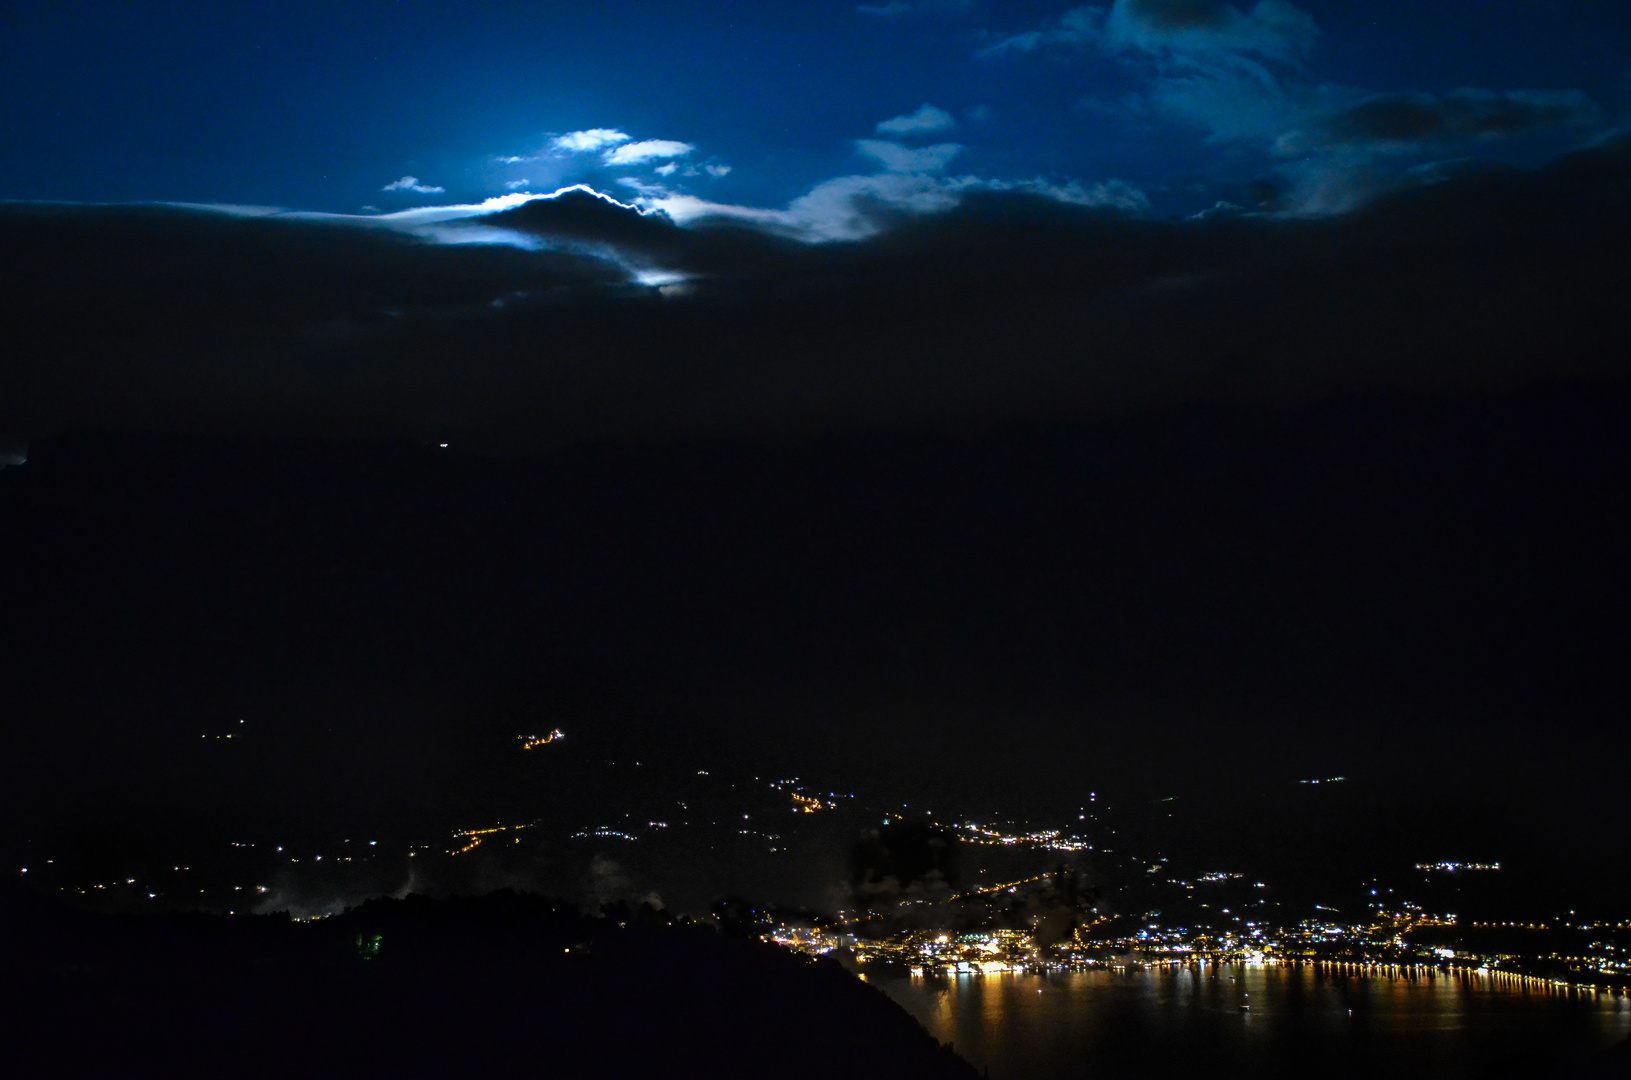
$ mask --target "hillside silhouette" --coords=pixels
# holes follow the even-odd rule
[[[756,941],[732,939],[703,924],[678,924],[651,907],[616,906],[592,918],[540,898],[504,892],[477,899],[380,899],[322,921],[301,924],[280,916],[106,916],[73,910],[15,885],[0,894],[0,963],[4,968],[9,1064],[21,1075],[234,1076],[491,1076],[974,1077],[973,1067],[931,1038],[902,1009],[831,961],[811,960]]]

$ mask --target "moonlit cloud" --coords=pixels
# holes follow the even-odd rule
[[[921,215],[939,214],[951,210],[960,202],[960,193],[940,180],[924,174],[900,174],[842,177],[822,183],[789,204],[787,218],[814,239],[857,239],[875,235],[883,228],[874,206]]]
[[[1137,215],[1148,209],[1148,198],[1134,186],[1116,179],[1090,184],[1075,181],[1059,184],[1039,179],[1011,181],[973,177],[939,178],[920,171],[841,177],[822,182],[781,210],[716,203],[686,194],[669,194],[638,200],[642,207],[660,211],[681,225],[708,219],[733,220],[768,227],[808,243],[861,240],[880,233],[899,215],[925,216],[953,211],[966,197],[986,193],[1013,193],[1037,196],[1063,204]]]
[[[979,51],[978,56],[989,58],[1030,53],[1047,46],[1080,47],[1103,40],[1101,29],[1105,14],[1105,8],[1094,6],[1083,6],[1066,11],[1056,22],[1041,29],[1011,35]]]
[[[959,144],[946,143],[917,148],[908,148],[897,143],[881,140],[857,140],[857,147],[861,152],[878,160],[889,172],[910,173],[918,172],[932,173],[942,171],[964,148]]]
[[[1248,12],[1220,0],[1117,0],[1104,21],[1100,48],[1133,60],[1142,57],[1150,83],[1147,102],[1166,115],[1209,128],[1211,140],[1268,139],[1286,130],[1335,90],[1305,85],[1298,77],[1300,60],[1320,33],[1311,16],[1283,0],[1262,0]]]
[[[652,139],[628,143],[608,152],[604,158],[605,164],[612,166],[637,164],[652,160],[678,157],[689,154],[696,149],[692,144],[671,140]]]
[[[648,202],[662,199],[670,194],[670,189],[660,184],[650,183],[637,177],[622,177],[613,181],[619,186],[627,188],[637,193],[644,200]]]
[[[632,137],[616,129],[595,128],[571,132],[552,138],[549,145],[555,152],[574,153],[595,151],[627,141]]]
[[[1148,93],[1130,99],[1139,108],[1151,108],[1168,117],[1206,128],[1210,141],[1269,140],[1300,122],[1310,109],[1318,108],[1328,91],[1284,79],[1260,59],[1229,53],[1218,53],[1190,59],[1173,69],[1152,75]]]
[[[315,224],[343,226],[363,225],[440,245],[498,245],[530,250],[537,248],[536,238],[484,223],[478,220],[537,201],[545,202],[580,194],[591,195],[605,203],[628,211],[636,208],[631,204],[621,203],[584,185],[574,184],[546,194],[524,191],[489,198],[478,203],[425,206],[383,214],[376,207],[362,207],[365,213],[353,214],[289,210],[284,208],[219,204],[162,204],[170,207],[235,218],[263,218]]]
[[[1075,180],[1060,184],[1038,178],[1028,180],[1014,181],[989,180],[979,184],[979,190],[995,192],[1017,192],[1041,196],[1069,205],[1117,211],[1130,216],[1142,215],[1149,210],[1149,200],[1143,191],[1134,185],[1118,179],[1114,179],[1087,184]]]
[[[913,113],[899,116],[880,122],[876,125],[877,133],[900,136],[943,131],[953,127],[955,122],[951,114],[930,104],[926,103]]]
[[[382,191],[403,191],[421,194],[437,194],[444,193],[446,189],[441,186],[425,184],[413,176],[405,176],[400,179],[388,184],[381,188]]]

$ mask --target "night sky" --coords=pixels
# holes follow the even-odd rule
[[[1251,208],[1258,183],[1275,182],[1283,209],[1341,211],[1376,191],[1421,180],[1420,166],[1469,158],[1529,167],[1624,124],[1631,101],[1626,60],[1631,14],[1618,5],[1586,2],[1308,3],[1121,2],[1104,6],[931,0],[874,5],[401,3],[137,6],[28,0],[8,6],[0,53],[8,132],[0,156],[5,197],[42,200],[223,202],[339,212],[467,201],[583,181],[624,197],[780,210],[813,191],[931,192],[946,183],[1059,185],[1168,214],[1190,214],[1224,200]]]
[[[404,820],[482,804],[481,748],[539,723],[889,784],[1065,805],[1087,784],[1147,796],[1348,772],[1439,791],[1458,787],[1519,844],[1626,888],[1623,796],[1630,551],[1631,7],[1601,4],[1117,0],[1107,7],[916,0],[869,4],[112,4],[17,2],[0,14],[0,328],[0,787],[13,834],[121,815],[268,821]],[[225,767],[190,742],[240,719],[278,734],[257,764]]]

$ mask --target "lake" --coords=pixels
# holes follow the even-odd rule
[[[1065,1078],[1176,1075],[1179,1070],[1197,1071],[1210,1079],[1280,1077],[1429,1077],[1439,1080],[1545,1073],[1631,1037],[1631,1000],[1623,995],[1561,988],[1470,972],[1365,973],[1354,968],[1241,964],[1037,974],[1005,973],[924,977],[874,970],[866,977],[919,1020],[927,1030],[998,1080],[1061,1080]]]

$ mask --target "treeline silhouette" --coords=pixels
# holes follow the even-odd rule
[[[595,918],[537,896],[501,892],[479,898],[375,900],[322,921],[301,924],[282,916],[92,915],[10,883],[0,893],[0,970],[4,971],[5,1054],[11,1075],[233,1076],[445,1076],[974,1077],[974,1069],[883,995],[828,960],[813,960],[644,907],[612,906]]]

